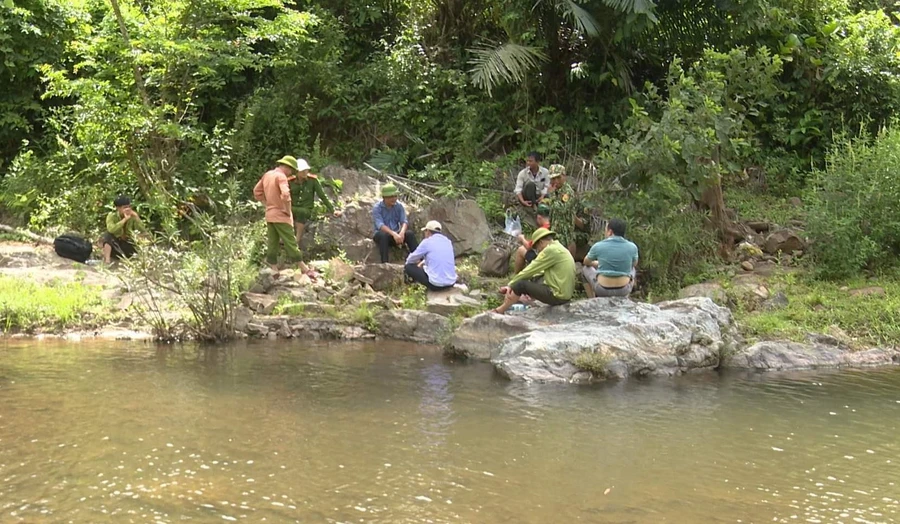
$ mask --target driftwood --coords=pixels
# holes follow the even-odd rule
[[[2,224],[0,224],[0,231],[11,233],[32,241],[35,242],[48,245],[53,245],[53,239],[36,234],[29,231],[16,228]]]

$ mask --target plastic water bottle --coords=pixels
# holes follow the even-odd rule
[[[523,304],[519,303],[515,304],[514,304],[510,307],[510,311],[517,312],[522,312],[527,310],[527,306]]]

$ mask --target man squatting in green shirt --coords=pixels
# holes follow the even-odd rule
[[[509,285],[499,289],[505,296],[505,300],[494,312],[503,314],[525,294],[531,298],[552,306],[561,305],[570,301],[573,295],[576,282],[576,273],[575,262],[569,250],[556,240],[551,230],[542,228],[535,230],[532,237],[533,247],[538,253],[537,258],[510,281]]]
[[[342,213],[334,208],[324,191],[321,183],[316,175],[310,173],[310,165],[303,159],[298,159],[298,175],[289,178],[295,233],[298,247],[304,235],[307,224],[315,219],[315,197],[317,196],[329,212],[335,217],[340,217]]]
[[[116,210],[109,213],[106,218],[106,231],[101,238],[104,262],[109,265],[113,259],[129,258],[137,252],[133,242],[134,232],[146,232],[146,229],[138,214],[131,207],[131,199],[126,196],[120,196],[113,201]]]

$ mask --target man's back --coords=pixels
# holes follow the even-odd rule
[[[599,262],[598,273],[603,276],[616,277],[629,276],[638,258],[638,249],[635,244],[622,237],[612,236],[593,245],[588,254],[588,258]]]
[[[254,189],[254,195],[256,199],[265,204],[266,208],[266,221],[273,223],[282,223],[293,224],[293,219],[290,205],[291,203],[287,177],[280,171],[276,169],[265,173],[257,184]]]

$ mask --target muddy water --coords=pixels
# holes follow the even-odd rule
[[[707,375],[648,381],[630,381],[589,388],[515,385],[494,377],[489,366],[447,362],[431,348],[399,344],[254,344],[213,352],[116,343],[87,345],[8,342],[0,344],[0,522],[481,522],[496,523],[611,522],[897,522],[900,515],[900,370],[757,377]]]

